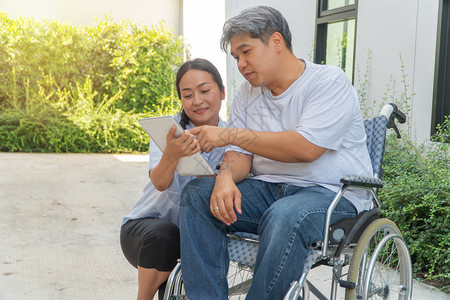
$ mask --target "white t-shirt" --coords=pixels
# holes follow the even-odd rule
[[[196,176],[181,176],[175,171],[173,181],[171,185],[167,190],[160,192],[154,186],[150,180],[146,186],[141,197],[128,215],[123,218],[123,224],[130,220],[145,218],[152,217],[150,218],[166,219],[178,225],[178,215],[181,192],[187,183],[196,178]],[[222,161],[225,150],[223,146],[222,148],[215,148],[209,153],[203,153],[203,155],[213,168]],[[163,154],[151,139],[149,149],[149,171],[159,163]],[[226,123],[219,119],[219,127],[227,127]],[[190,121],[186,128],[190,129],[194,127]],[[180,114],[174,117],[179,122],[180,120]]]
[[[340,179],[344,176],[349,175],[372,176],[372,167],[366,144],[366,135],[356,92],[344,72],[338,67],[319,65],[306,61],[306,68],[302,76],[298,79],[281,95],[273,96],[270,90],[265,87],[252,87],[247,81],[242,85],[235,96],[230,117],[230,127],[243,128],[266,132],[297,131],[310,142],[321,147],[330,149],[315,161],[310,163],[285,163],[272,160],[243,150],[234,146],[228,146],[227,151],[233,150],[253,155],[252,171],[254,178],[269,182],[281,182],[301,186],[320,185],[336,192],[341,186]],[[369,208],[370,198],[367,191],[355,191],[349,190],[344,196],[352,202],[359,211]]]

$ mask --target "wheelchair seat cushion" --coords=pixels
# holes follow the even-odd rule
[[[228,241],[229,257],[231,261],[244,265],[249,266],[254,266],[256,259],[257,252],[258,248],[259,235],[243,232],[235,232],[228,235]]]

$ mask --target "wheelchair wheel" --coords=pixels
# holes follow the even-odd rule
[[[229,293],[229,300],[237,300],[244,299],[250,286],[252,281],[253,269],[252,267],[246,266],[232,262],[231,261],[227,279],[228,277]],[[183,280],[181,269],[181,264],[177,264],[171,274],[165,291],[164,300],[176,300],[185,300],[189,298],[185,295]]]
[[[172,271],[167,282],[165,293],[163,299],[166,300],[172,299],[173,300],[177,299],[180,300],[184,299],[188,299],[186,295],[185,294],[183,280],[181,270],[181,265],[179,262]]]
[[[242,265],[234,262],[230,262],[230,268],[228,273],[229,299],[232,300],[245,299],[246,296],[252,282],[253,274],[253,267]],[[309,284],[307,280],[306,280],[300,290],[295,289],[295,290],[285,296],[284,300],[309,300]]]
[[[253,267],[251,267],[232,262],[231,261],[227,277],[228,278],[229,294],[229,299],[236,300],[241,299],[245,299],[247,293],[250,286],[252,282],[253,271]]]
[[[358,241],[351,259],[348,272],[347,281],[356,283],[355,289],[346,289],[345,300],[366,299],[396,299],[407,300],[411,298],[412,288],[412,268],[409,253],[398,228],[393,222],[387,219],[378,219],[371,223],[362,234]]]

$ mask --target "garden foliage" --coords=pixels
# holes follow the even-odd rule
[[[30,18],[10,19],[6,13],[0,13],[0,151],[55,152],[120,152],[145,151],[148,138],[137,122],[138,118],[158,115],[163,111],[173,113],[177,106],[173,90],[176,69],[184,61],[185,49],[183,40],[174,37],[170,30],[165,29],[162,24],[151,27],[141,26],[125,21],[118,23],[113,22],[107,17],[91,27],[79,27],[50,20],[37,21]]]
[[[413,272],[415,276],[432,282],[447,292],[450,292],[450,177],[450,164],[449,145],[445,143],[426,144],[418,145],[408,139],[397,140],[395,135],[388,136],[383,166],[385,173],[383,179],[385,184],[380,193],[380,200],[383,206],[383,211],[387,217],[395,222],[401,230],[409,249],[413,264]],[[449,127],[450,119],[446,121],[446,135],[450,134]]]
[[[393,102],[407,115],[407,123],[400,126],[402,138],[398,140],[393,132],[388,132],[383,163],[384,174],[383,179],[384,185],[379,194],[383,212],[385,216],[395,222],[399,227],[408,246],[412,260],[414,277],[435,285],[444,291],[450,294],[450,145],[448,141],[450,134],[450,118],[437,127],[437,132],[431,141],[420,144],[414,141],[411,125],[411,103],[412,95],[409,88],[406,69],[400,55],[402,77],[400,82],[396,82],[391,76],[387,85],[386,92],[378,107],[368,102],[367,96],[369,68],[371,54],[369,50],[367,66],[362,78],[358,78],[359,88],[358,92],[365,118],[371,117],[377,114],[383,105]]]

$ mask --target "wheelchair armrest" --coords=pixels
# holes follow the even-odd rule
[[[374,198],[375,204],[376,202],[376,207],[381,207],[378,201],[375,193],[374,188],[381,188],[383,185],[382,180],[376,177],[354,176],[345,176],[340,180],[343,185],[337,193],[334,198],[327,211],[325,223],[324,234],[324,238],[322,241],[322,255],[327,256],[329,232],[330,234],[331,217],[335,208],[340,200],[347,189],[352,188],[360,188],[370,190]]]
[[[340,182],[347,186],[360,187],[365,187],[380,188],[384,187],[381,179],[375,177],[355,176],[346,176],[342,178],[341,178]]]

